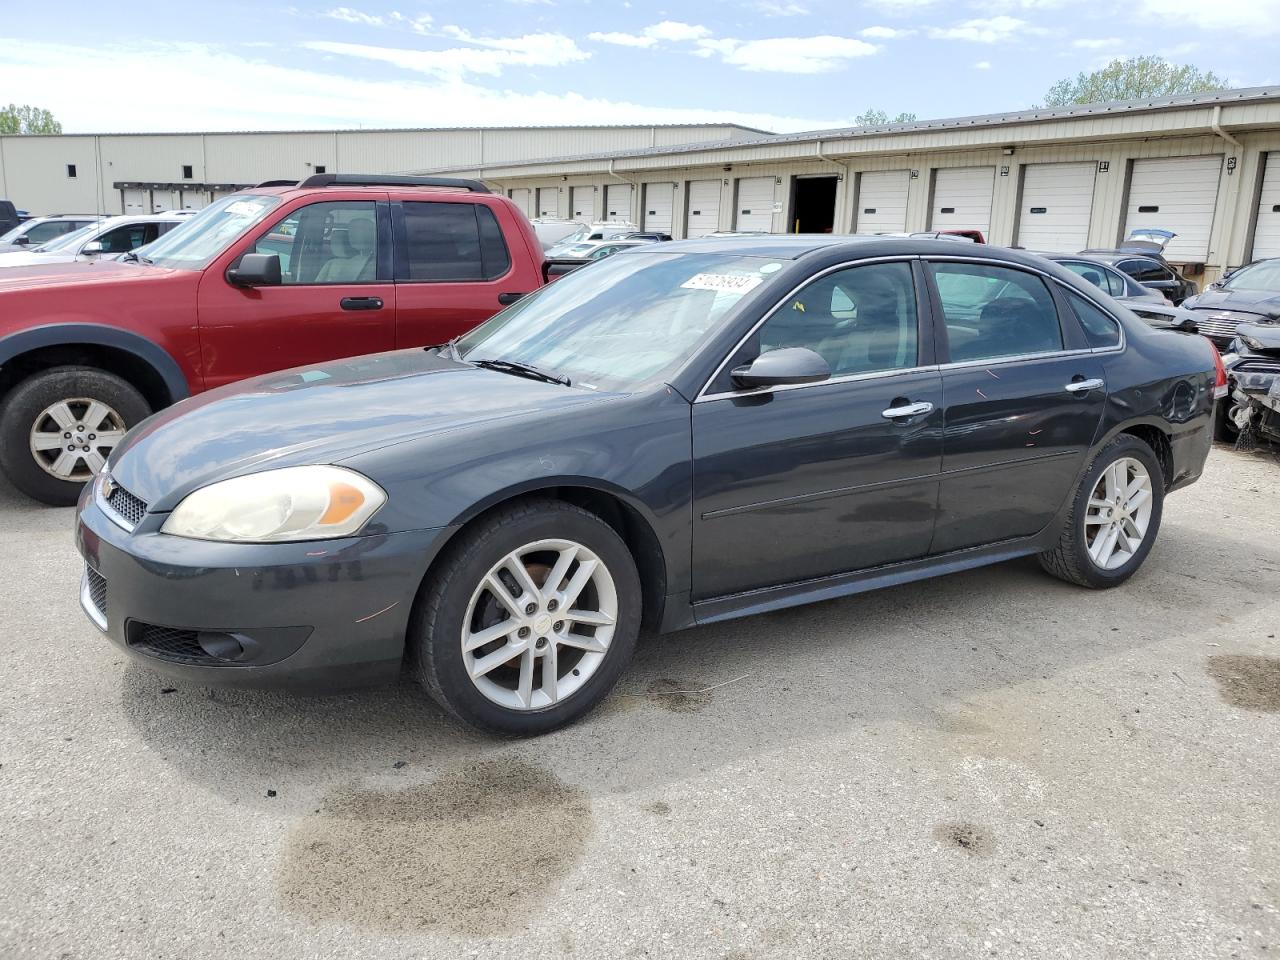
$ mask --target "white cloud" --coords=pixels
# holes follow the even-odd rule
[[[457,79],[372,81],[342,70],[342,60],[320,71],[278,65],[297,58],[272,55],[269,61],[251,59],[208,44],[100,44],[81,46],[0,38],[7,55],[0,62],[0,88],[18,102],[37,102],[53,111],[68,132],[217,130],[504,125],[528,125],[534,117],[567,124],[734,123],[783,132],[846,126],[844,117],[783,115],[688,105],[695,95],[686,93],[678,107],[610,100],[566,90],[526,92],[483,88]],[[167,81],[151,87],[146,98],[86,98],[83,94],[104,76],[123,76],[141,62]]]
[[[1119,38],[1109,37],[1111,38],[1082,38],[1074,40],[1072,44],[1074,47],[1082,49],[1103,49],[1120,45],[1124,42]]]
[[[712,32],[705,27],[677,21],[663,21],[646,27],[640,34],[613,31],[609,32],[594,32],[587,35],[590,40],[616,45],[640,48],[649,48],[661,42],[687,42],[709,37]]]
[[[1002,15],[988,18],[971,19],[947,28],[931,27],[928,34],[935,39],[962,40],[983,43],[996,43],[1010,40],[1023,33],[1040,32],[1025,21],[1017,18]]]
[[[869,0],[871,5],[893,14],[908,14],[933,6],[941,0]]]
[[[982,60],[973,64],[974,69],[983,71],[990,70],[992,65],[990,61]]]
[[[697,55],[707,57],[718,54],[725,63],[747,71],[810,74],[831,72],[846,66],[849,60],[875,54],[879,48],[860,39],[835,36],[775,38],[745,41],[736,39],[699,39]]]
[[[859,31],[859,35],[864,38],[873,39],[888,39],[899,38],[912,35],[916,31],[909,29],[901,29],[878,25],[865,28]]]
[[[810,11],[807,7],[797,2],[789,2],[789,0],[758,0],[755,4],[756,9],[767,16],[778,17],[801,16],[808,15]]]
[[[407,16],[395,11],[389,15],[389,19],[394,22],[406,25],[416,32],[422,34],[426,34],[430,32],[430,28],[433,22],[433,17],[429,14],[422,14],[418,16],[412,17]]]
[[[379,15],[373,15],[348,7],[343,6],[328,10],[322,16],[348,23],[372,26],[382,26],[385,22],[383,17]]]
[[[1196,0],[1141,0],[1134,12],[1137,19],[1148,26],[1153,23],[1178,24],[1188,30],[1199,30],[1235,33],[1248,36],[1280,34],[1280,0],[1236,0],[1223,8]]]
[[[308,41],[301,44],[304,48],[319,52],[383,62],[405,69],[447,79],[458,79],[469,74],[499,76],[507,66],[557,66],[588,59],[591,53],[580,49],[573,40],[561,34],[542,33],[513,38],[476,37],[460,27],[450,26],[442,29],[441,34],[473,46],[440,50],[418,50],[334,41]]]

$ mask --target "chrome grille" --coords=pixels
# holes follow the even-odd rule
[[[1227,311],[1203,310],[1194,310],[1195,320],[1200,333],[1214,339],[1228,341],[1235,338],[1238,326],[1243,323],[1254,322],[1260,319],[1257,315]]]
[[[93,605],[104,618],[106,614],[107,582],[104,577],[86,564],[86,574],[89,597]]]
[[[147,510],[147,504],[142,500],[120,486],[112,483],[110,493],[105,497],[101,498],[104,505],[121,520],[128,529],[133,529],[143,520]]]
[[[1280,358],[1275,359],[1261,358],[1249,358],[1240,361],[1233,366],[1232,371],[1263,373],[1273,373],[1280,374]]]

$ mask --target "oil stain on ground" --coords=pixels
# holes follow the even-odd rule
[[[648,702],[674,713],[697,713],[706,707],[711,701],[711,694],[703,689],[704,685],[696,682],[687,682],[664,678],[655,680],[647,688],[645,697]]]
[[[945,845],[965,852],[973,856],[984,856],[990,853],[994,847],[994,840],[989,831],[977,825],[962,821],[949,821],[938,824],[934,830],[934,837]]]
[[[1208,657],[1207,672],[1217,682],[1221,698],[1233,707],[1264,712],[1280,712],[1280,658],[1251,655],[1221,655]]]
[[[490,935],[524,927],[542,903],[582,858],[593,826],[588,795],[537,766],[513,759],[484,761],[449,771],[430,784],[394,790],[347,788],[328,796],[317,814],[306,817],[291,831],[277,874],[277,889],[284,909],[313,921],[337,921],[380,930],[446,930],[472,935]]]

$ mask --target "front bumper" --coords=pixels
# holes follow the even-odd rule
[[[77,515],[76,544],[86,564],[80,599],[87,616],[114,644],[158,672],[198,684],[331,690],[354,688],[393,680],[400,671],[410,613],[421,579],[444,538],[444,528],[325,541],[272,544],[234,544],[189,540],[158,533],[161,518],[150,514],[131,532],[106,515],[88,484]]]

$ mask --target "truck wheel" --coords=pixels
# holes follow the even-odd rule
[[[102,467],[111,451],[119,444],[128,430],[151,413],[149,405],[137,389],[116,375],[89,367],[63,366],[41,371],[18,384],[0,403],[0,468],[18,490],[37,500],[55,506],[74,505],[85,482]]]

